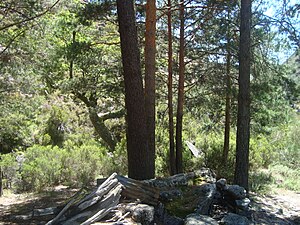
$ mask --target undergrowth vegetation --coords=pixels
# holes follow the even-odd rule
[[[113,173],[127,175],[126,127],[125,97],[126,93],[120,46],[120,36],[114,1],[57,1],[51,10],[47,8],[51,1],[18,0],[3,0],[0,4],[0,168],[3,174],[3,186],[18,191],[38,191],[60,184],[76,187],[88,186],[98,177],[105,177]],[[205,166],[215,170],[218,178],[225,177],[229,183],[233,182],[235,163],[239,78],[238,46],[240,4],[236,0],[229,4],[225,1],[187,1],[185,15],[185,33],[184,62],[185,68],[182,135],[183,143],[183,168],[185,173]],[[287,35],[274,29],[274,20],[264,15],[269,3],[262,1],[252,13],[254,23],[251,43],[251,126],[250,151],[251,191],[267,191],[273,186],[299,190],[300,146],[300,109],[299,50],[285,63],[279,64],[279,55],[286,51],[290,53],[296,47]],[[169,176],[169,131],[171,125],[167,114],[172,104],[174,127],[177,122],[176,111],[181,108],[178,97],[179,65],[180,27],[175,3],[171,27],[173,38],[169,40],[165,12],[165,1],[157,1],[158,6],[156,42],[157,46],[155,82],[155,117],[156,177]],[[138,3],[137,25],[139,45],[141,52],[141,70],[143,77],[147,71],[144,47],[145,14],[143,5],[146,1]],[[223,156],[225,118],[230,119],[227,124],[230,129],[228,158],[224,161]],[[195,157],[186,144],[187,140],[199,150],[199,157]],[[173,55],[169,53],[168,44],[173,42]],[[296,12],[299,6],[295,4],[289,11]],[[172,84],[168,78],[168,71],[172,72]],[[283,19],[288,16],[284,7]],[[41,15],[28,20],[33,15]],[[297,13],[291,13],[293,18]],[[169,64],[173,67],[170,71]]]
[[[40,191],[46,188],[60,184],[76,187],[80,187],[91,184],[98,177],[105,177],[114,172],[126,175],[127,171],[126,146],[126,139],[124,138],[119,142],[114,152],[110,152],[100,143],[87,136],[77,137],[72,136],[64,140],[62,147],[47,145],[36,144],[28,148],[24,151],[16,151],[10,154],[6,154],[2,155],[1,165],[4,172],[4,184],[7,188],[11,186],[15,191]],[[270,191],[274,187],[284,188],[299,191],[300,189],[300,184],[299,157],[300,142],[299,141],[300,129],[299,122],[296,115],[291,125],[282,132],[283,129],[276,131],[269,135],[253,135],[250,141],[250,186],[252,191],[265,193]],[[225,177],[229,183],[233,181],[235,146],[235,133],[231,132],[229,157],[226,166],[222,162],[223,140],[223,134],[217,131],[196,133],[202,129],[200,125],[194,128],[195,133],[190,132],[185,134],[184,140],[189,141],[194,141],[195,146],[201,151],[200,157],[194,157],[186,145],[184,149],[184,165],[185,171],[191,171],[201,167],[208,167],[215,170],[218,178]],[[167,131],[159,127],[158,132],[158,141],[156,163],[156,173],[158,177],[168,175],[168,150],[162,146],[166,146],[167,139],[159,136],[164,135]]]

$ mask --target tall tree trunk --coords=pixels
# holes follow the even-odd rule
[[[251,0],[242,0],[241,3],[240,45],[239,54],[239,84],[238,107],[237,130],[237,141],[235,174],[234,180],[237,185],[243,186],[247,190],[249,190],[248,182],[249,168],[249,150],[250,128],[250,45],[251,37],[250,39],[251,6]]]
[[[178,101],[177,110],[176,131],[176,171],[177,173],[181,173],[183,172],[182,159],[183,143],[182,145],[182,134],[183,116],[184,94],[184,79],[185,67],[184,56],[185,52],[184,29],[184,1],[181,1],[180,4],[179,14],[180,22],[180,30],[179,63],[179,73],[178,94]]]
[[[125,104],[127,112],[127,145],[128,167],[128,176],[132,178],[141,180],[144,179],[149,179],[154,177],[154,162],[149,151],[148,144],[146,119],[145,104],[140,62],[140,55],[138,47],[138,42],[135,17],[134,4],[134,0],[117,0],[117,8],[121,46],[122,60],[124,73],[125,91]]]
[[[174,135],[173,106],[173,57],[172,36],[172,19],[171,0],[168,0],[168,15],[167,13],[168,19],[168,106],[169,126],[169,157],[170,171],[170,175],[172,175],[176,174],[176,163],[175,152]]]
[[[175,152],[174,135],[173,106],[173,56],[172,35],[172,11],[171,9],[172,5],[171,0],[168,0],[168,99],[169,119],[169,138],[170,164],[170,174],[172,175],[176,174],[176,163]]]
[[[228,53],[226,61],[226,95],[225,122],[224,142],[223,151],[223,162],[226,167],[228,161],[228,157],[230,142],[230,128],[231,120],[230,122],[231,112],[231,87],[230,68],[231,58],[230,53]]]
[[[155,76],[156,68],[155,64],[156,44],[156,0],[147,0],[146,9],[146,21],[145,44],[145,105],[147,120],[148,142],[150,156],[150,160],[155,162]],[[153,164],[154,168],[156,166]]]
[[[0,165],[0,198],[3,194],[3,189],[2,176],[2,168]]]
[[[230,75],[231,65],[230,40],[230,25],[229,27],[230,21],[230,10],[228,10],[228,14],[227,35],[227,42],[226,49],[227,53],[226,60],[226,97],[225,116],[225,128],[224,137],[223,156],[223,163],[226,167],[228,161],[228,157],[230,142],[230,130],[231,120],[230,122],[231,114],[231,79]]]

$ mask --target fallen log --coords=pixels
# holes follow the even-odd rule
[[[132,199],[137,199],[142,203],[143,203],[156,206],[158,204],[159,200],[159,196],[160,192],[158,188],[150,186],[150,185],[141,181],[138,181],[133,179],[118,175],[117,178],[120,183],[124,186],[124,188],[121,194],[124,197]]]
[[[152,205],[157,205],[159,197],[159,189],[151,186],[143,182],[121,176],[114,173],[88,195],[84,196],[80,193],[77,193],[65,206],[56,217],[47,223],[46,225],[84,225],[88,225],[100,220],[116,208],[119,203],[121,197],[128,199],[133,200]]]

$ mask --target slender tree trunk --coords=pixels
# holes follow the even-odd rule
[[[241,13],[240,36],[239,63],[239,84],[238,107],[237,130],[237,141],[235,174],[234,180],[236,184],[244,187],[248,192],[249,188],[248,184],[249,166],[249,150],[250,128],[250,39],[251,6],[251,0],[241,0]]]
[[[2,168],[0,165],[0,198],[3,194],[3,189],[2,176]]]
[[[97,111],[95,108],[91,107],[89,107],[89,117],[97,133],[105,143],[109,147],[110,151],[114,151],[116,146],[116,142],[108,128],[106,126],[103,120],[98,116]]]
[[[73,51],[71,57],[70,62],[69,75],[69,79],[72,79],[73,77],[73,66],[75,57],[75,53]],[[73,31],[72,36],[72,45],[74,45],[76,40],[76,31]]]
[[[228,10],[228,19],[227,38],[227,44],[226,49],[227,53],[226,60],[226,94],[225,123],[224,141],[223,152],[223,162],[225,166],[227,165],[230,142],[230,128],[231,120],[230,122],[231,114],[231,79],[230,75],[231,65],[230,43],[230,26],[229,28],[230,20],[230,10]]]
[[[113,136],[110,131],[106,126],[104,122],[104,121],[108,119],[119,118],[122,116],[122,111],[116,112],[111,112],[102,116],[98,116],[97,107],[97,98],[95,97],[95,93],[90,93],[90,95],[88,99],[85,94],[82,94],[77,92],[73,92],[74,95],[83,102],[85,103],[85,104],[88,108],[89,113],[89,117],[93,125],[96,132],[109,148],[111,152],[115,150],[116,142],[115,138]]]
[[[125,93],[125,104],[127,112],[127,145],[128,167],[128,176],[132,178],[140,180],[145,179],[149,179],[154,177],[154,162],[149,151],[148,144],[146,118],[145,104],[140,62],[140,55],[138,47],[138,42],[135,17],[134,4],[134,0],[117,0],[117,8],[121,46],[122,60],[124,73]]]
[[[172,36],[172,15],[171,4],[171,0],[168,0],[168,52],[168,104],[169,124],[169,154],[170,174],[172,175],[176,174],[176,163],[175,152],[174,135],[173,106],[173,57]]]
[[[146,9],[146,21],[145,44],[145,105],[147,120],[148,142],[149,149],[150,155],[150,160],[155,162],[155,76],[156,68],[155,64],[156,44],[156,0],[147,0]],[[153,164],[154,168],[156,166]]]
[[[180,22],[180,34],[179,65],[179,74],[178,95],[177,115],[176,128],[176,171],[177,173],[181,173],[183,172],[182,159],[183,143],[182,145],[182,132],[183,116],[184,94],[184,79],[185,67],[184,56],[185,52],[184,29],[184,1],[181,1],[180,4],[179,14]]]
[[[228,161],[228,157],[230,142],[230,127],[231,121],[230,122],[231,113],[231,87],[230,68],[231,58],[230,53],[228,53],[226,61],[226,95],[225,122],[224,142],[223,151],[223,162],[226,167]]]

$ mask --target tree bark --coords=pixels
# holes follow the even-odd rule
[[[230,21],[230,8],[228,11],[227,38],[227,42],[226,49],[227,53],[226,60],[226,97],[225,116],[225,126],[224,137],[223,156],[223,162],[226,167],[226,164],[227,166],[230,141],[230,130],[231,120],[230,122],[231,114],[231,79],[230,75],[231,65],[230,40],[230,25],[229,27]]]
[[[251,39],[250,37],[251,5],[251,0],[241,0],[241,13],[240,36],[239,63],[239,84],[238,107],[238,114],[237,123],[236,158],[235,175],[234,179],[235,183],[243,187],[248,191],[249,189],[248,183],[249,167],[249,149],[250,127],[250,43]]]
[[[117,112],[112,112],[104,114],[100,117],[98,114],[97,109],[97,98],[95,97],[95,93],[91,93],[89,98],[87,98],[85,94],[77,93],[79,92],[74,92],[74,95],[82,101],[83,101],[88,108],[89,113],[89,117],[93,125],[96,132],[99,136],[105,143],[108,147],[109,147],[110,151],[114,151],[116,146],[116,141],[112,135],[110,131],[106,126],[104,122],[105,120],[115,118],[120,118],[122,113],[122,110],[121,110]]]
[[[224,137],[223,156],[223,162],[226,167],[228,161],[228,157],[230,142],[230,128],[231,120],[230,122],[231,112],[231,87],[230,68],[231,58],[230,53],[228,53],[226,61],[226,97],[225,116],[225,126]]]
[[[3,188],[2,175],[2,168],[0,165],[0,198],[3,194]]]
[[[179,66],[179,73],[178,94],[178,101],[177,110],[176,131],[176,171],[177,173],[181,173],[183,172],[182,159],[183,143],[182,145],[182,132],[183,116],[184,94],[184,79],[185,67],[184,56],[185,52],[184,33],[184,1],[181,1],[180,4],[179,8],[180,28],[180,33]]]
[[[170,171],[170,175],[172,175],[176,174],[176,163],[175,152],[174,135],[173,106],[173,57],[172,36],[172,19],[171,0],[168,0],[168,15],[167,13],[168,21],[168,106],[169,126],[169,157]]]
[[[124,73],[125,91],[125,104],[127,112],[127,145],[128,167],[128,176],[138,180],[149,179],[154,177],[154,162],[151,156],[148,146],[147,130],[146,119],[145,104],[141,71],[140,60],[140,55],[138,47],[138,43],[134,7],[134,0],[117,0],[117,8],[121,46],[122,60]]]
[[[89,117],[97,133],[109,148],[112,151],[114,151],[116,146],[116,142],[108,128],[106,126],[104,122],[104,120],[99,117],[95,108],[91,107],[89,107]]]
[[[145,107],[147,119],[148,144],[149,148],[149,154],[150,160],[155,162],[155,76],[156,68],[155,64],[156,44],[156,0],[147,0],[146,7],[146,21],[145,44]],[[155,166],[153,162],[153,168]],[[151,170],[155,170],[154,168]]]

